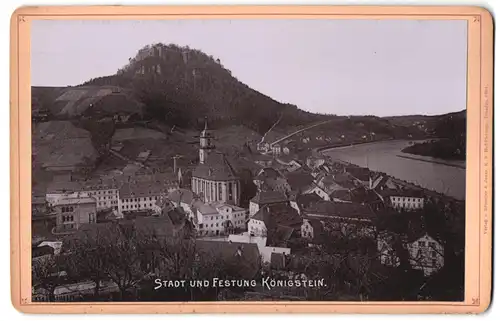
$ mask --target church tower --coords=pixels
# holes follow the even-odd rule
[[[205,164],[208,158],[209,153],[216,147],[213,144],[213,136],[211,132],[208,128],[207,119],[205,119],[205,126],[203,131],[201,132],[200,139],[199,160],[200,164]]]

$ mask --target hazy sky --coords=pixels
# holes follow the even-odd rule
[[[466,89],[467,21],[365,20],[210,20],[144,21],[61,21],[39,20],[33,22],[31,52],[32,84],[36,86],[62,86],[79,84],[91,78],[113,74],[145,45],[160,42],[167,44],[172,43],[198,49],[216,58],[240,80],[255,89],[281,102],[292,103],[305,110],[343,115],[356,114],[392,115],[413,114],[438,114],[466,109]]]

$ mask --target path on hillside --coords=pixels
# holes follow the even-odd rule
[[[328,123],[333,121],[333,119],[325,121],[324,121],[307,127],[296,131],[281,138],[270,144],[272,146],[280,142],[297,134],[306,130]]]

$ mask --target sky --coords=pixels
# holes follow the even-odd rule
[[[34,20],[31,32],[31,77],[33,86],[63,86],[76,85],[92,78],[114,74],[145,45],[161,42],[194,48],[220,59],[222,64],[238,79],[254,89],[280,102],[294,104],[307,111],[341,115],[374,115],[381,116],[419,114],[433,115],[462,110],[466,107],[467,22],[463,20],[283,20],[240,20],[110,20],[106,21],[86,20]]]

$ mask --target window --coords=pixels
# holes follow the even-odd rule
[[[432,250],[431,255],[434,259],[436,257],[436,253],[437,252],[433,251]]]

